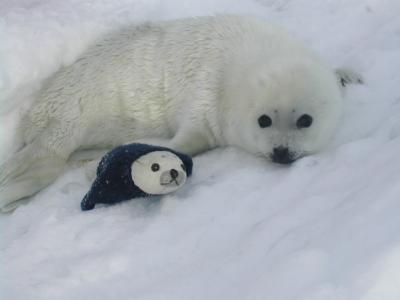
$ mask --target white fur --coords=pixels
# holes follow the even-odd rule
[[[24,146],[2,166],[0,176],[0,206],[4,208],[9,203],[34,194],[54,180],[72,153],[78,150],[98,148],[108,148],[134,141],[145,141],[149,138],[156,138],[161,144],[192,155],[217,146],[234,145],[255,153],[269,157],[273,148],[283,145],[291,148],[297,157],[317,151],[324,146],[334,130],[342,108],[342,99],[334,72],[304,46],[285,32],[254,18],[234,16],[220,16],[178,20],[125,28],[109,34],[91,47],[70,66],[61,69],[45,83],[34,104],[21,125],[17,135]],[[294,126],[298,117],[305,112],[314,116],[314,125],[307,129],[299,130]],[[265,113],[273,119],[273,127],[261,129],[257,123],[258,116]]]

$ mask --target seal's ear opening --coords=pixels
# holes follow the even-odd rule
[[[175,151],[175,153],[182,161],[185,167],[185,169],[187,177],[191,176],[193,167],[193,162],[191,157],[185,154],[181,153],[176,153]]]
[[[363,84],[364,82],[362,75],[355,71],[348,68],[337,68],[334,70],[337,78],[337,80],[339,87],[343,90],[349,84]]]

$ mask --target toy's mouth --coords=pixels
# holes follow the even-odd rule
[[[185,182],[186,178],[186,174],[185,173],[181,171],[176,171],[175,169],[171,169],[173,170],[163,172],[163,173],[160,178],[160,185],[166,187],[176,187],[181,185]]]
[[[174,179],[171,181],[166,183],[162,183],[159,185],[166,186],[175,185],[177,186],[181,184],[175,179]]]

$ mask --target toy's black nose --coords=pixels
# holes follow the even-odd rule
[[[179,174],[177,170],[173,169],[170,170],[170,174],[172,178],[172,179],[176,179],[177,178]]]
[[[289,164],[293,162],[294,160],[292,155],[287,147],[281,147],[283,146],[279,147],[273,148],[273,153],[271,156],[271,157],[273,161],[274,162],[282,164]]]

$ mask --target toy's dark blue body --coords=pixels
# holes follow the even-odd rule
[[[168,151],[173,153],[179,157],[185,165],[187,176],[191,176],[193,164],[190,156],[172,150],[168,148],[143,144],[134,143],[117,147],[105,155],[99,164],[97,171],[97,177],[88,193],[86,194],[81,203],[81,210],[89,210],[94,208],[95,204],[100,203],[110,204],[138,197],[148,196],[133,183],[131,172],[131,166],[135,160],[146,154],[155,151]]]

